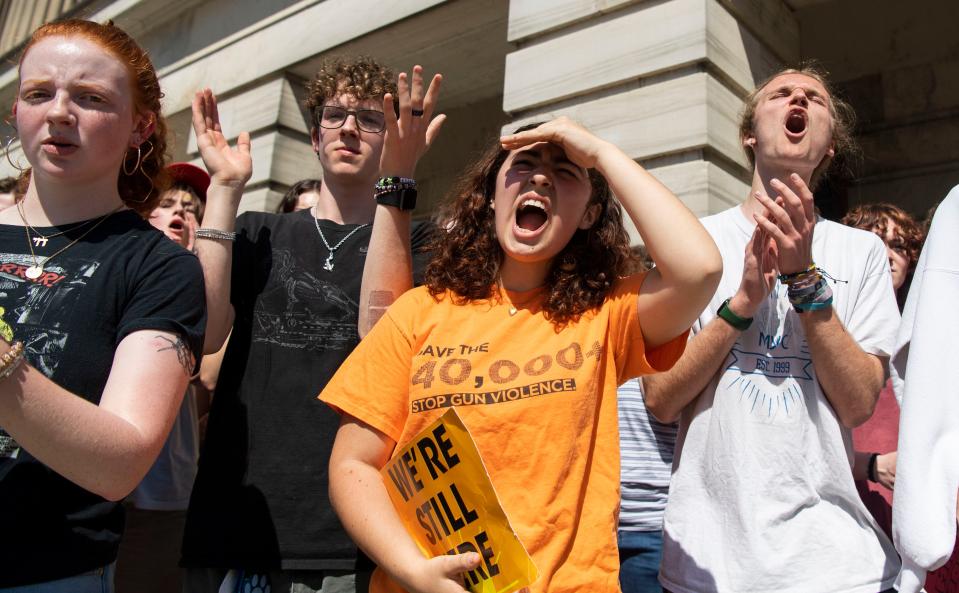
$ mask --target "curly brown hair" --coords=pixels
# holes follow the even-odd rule
[[[833,122],[832,138],[834,151],[834,156],[824,158],[814,171],[810,183],[814,189],[827,175],[840,172],[848,173],[851,163],[860,152],[859,147],[853,136],[856,120],[855,112],[851,105],[838,96],[828,77],[828,72],[815,61],[806,61],[793,68],[785,68],[771,75],[754,88],[744,100],[744,107],[740,117],[740,140],[751,167],[755,167],[755,156],[751,148],[744,142],[753,132],[755,111],[761,98],[763,89],[777,77],[789,74],[799,74],[810,77],[823,85],[829,96],[829,108]]]
[[[80,19],[68,19],[44,24],[35,30],[20,54],[19,65],[34,44],[46,38],[57,36],[65,37],[78,36],[92,41],[111,53],[127,67],[131,79],[134,109],[140,115],[150,114],[155,124],[152,134],[144,140],[139,151],[135,148],[127,151],[123,165],[118,173],[118,191],[125,204],[145,217],[156,207],[163,192],[170,186],[171,178],[165,169],[167,145],[166,137],[167,127],[162,115],[161,100],[163,96],[154,67],[146,52],[125,32],[110,21],[102,24]],[[125,175],[124,170],[133,170],[133,175]]]
[[[445,230],[437,232],[431,245],[433,256],[425,272],[425,283],[433,297],[438,299],[449,290],[456,304],[492,298],[496,292],[496,284],[504,254],[496,235],[493,210],[490,203],[495,193],[497,176],[510,152],[503,149],[497,140],[483,155],[464,172],[447,196],[439,217]],[[584,312],[600,307],[609,293],[614,280],[628,273],[634,259],[623,223],[621,210],[602,175],[592,169],[588,171],[591,188],[590,204],[598,204],[601,212],[590,229],[578,229],[569,242],[553,260],[545,285],[544,315],[558,328],[579,318]],[[518,128],[517,133],[542,125],[537,123]]]
[[[877,233],[884,241],[890,221],[897,227],[896,234],[900,240],[909,260],[909,270],[913,270],[918,260],[925,237],[922,227],[913,217],[899,207],[889,203],[876,203],[857,206],[848,212],[841,220],[841,224]]]
[[[306,104],[315,125],[315,112],[317,107],[322,107],[326,101],[340,94],[349,94],[359,101],[370,99],[378,100],[388,93],[396,95],[396,84],[394,72],[371,57],[361,56],[351,58],[336,56],[323,62],[314,77],[306,86],[308,93]]]

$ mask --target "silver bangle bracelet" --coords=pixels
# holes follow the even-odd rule
[[[195,233],[196,238],[218,240],[235,241],[236,236],[236,232],[229,232],[216,229],[206,228],[198,228]]]

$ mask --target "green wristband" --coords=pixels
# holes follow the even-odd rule
[[[746,331],[751,325],[753,318],[744,318],[737,315],[730,309],[728,305],[731,299],[727,298],[720,307],[717,312],[717,316],[721,318],[728,323],[734,328],[740,331]]]

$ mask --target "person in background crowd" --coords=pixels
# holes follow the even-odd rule
[[[277,206],[276,213],[288,213],[310,208],[316,203],[319,196],[319,192],[322,186],[322,181],[318,179],[304,179],[294,184],[286,193],[281,201]]]
[[[618,530],[618,542],[620,561],[620,583],[624,593],[663,593],[658,577],[662,554],[662,538],[663,516],[666,506],[675,445],[678,427],[676,423],[665,424],[658,421],[647,412],[640,379],[634,379],[619,386],[617,393],[621,459],[621,474],[620,483],[621,499]]]
[[[0,211],[15,204],[15,194],[18,183],[18,178],[14,177],[9,177],[0,179]]]
[[[909,283],[923,243],[925,232],[921,224],[901,208],[889,203],[878,203],[859,206],[847,213],[840,222],[846,225],[876,233],[886,246],[892,281],[900,308],[904,303],[909,287]]]
[[[196,471],[199,451],[198,430],[198,413],[195,389],[191,383],[187,388],[177,416],[157,459],[141,482],[126,501],[126,523],[117,561],[116,586],[118,593],[179,593],[182,587],[179,560],[187,508]],[[188,163],[175,163],[167,166],[173,185],[163,193],[158,204],[148,217],[150,224],[187,249],[192,250],[194,233],[203,216],[203,208],[210,179],[204,170]]]
[[[892,363],[892,379],[901,407],[893,516],[893,535],[903,560],[903,567],[897,585],[899,593],[919,593],[925,580],[928,591],[959,591],[959,568],[955,558],[957,489],[959,485],[959,464],[956,459],[956,444],[959,440],[959,406],[952,372],[959,367],[954,339],[959,332],[959,317],[956,306],[959,293],[959,186],[952,189],[936,210],[918,262],[903,312]]]
[[[364,278],[364,286],[402,295],[359,344],[320,396],[343,414],[330,463],[330,498],[353,539],[377,564],[370,591],[462,592],[461,574],[480,565],[479,553],[425,558],[402,525],[379,474],[399,444],[407,442],[446,410],[411,405],[422,398],[439,398],[451,390],[484,393],[543,381],[566,382],[565,392],[457,408],[476,443],[507,516],[538,568],[539,576],[531,591],[619,591],[615,516],[619,501],[619,461],[615,389],[628,378],[670,367],[683,350],[688,326],[714,289],[721,270],[717,251],[694,216],[671,192],[615,146],[563,117],[502,138],[468,169],[449,197],[446,231],[439,231],[424,286],[401,294],[411,284],[409,273],[384,268]],[[623,277],[632,258],[620,206],[630,215],[658,266],[649,272]],[[378,207],[375,234],[402,236],[404,213],[383,203]],[[454,376],[427,345],[463,344],[456,352],[458,366],[474,371]],[[424,123],[433,109],[429,97],[417,96],[399,112],[423,113]],[[370,259],[390,253],[386,245],[371,242]]]
[[[229,147],[220,131],[215,98],[208,89],[194,99],[194,127],[203,160],[212,177],[203,225],[197,232],[197,250],[205,273],[209,319],[206,352],[216,352],[230,334],[214,397],[187,518],[183,545],[184,591],[214,593],[222,587],[269,585],[273,592],[353,591],[357,574],[368,573],[371,568],[357,564],[357,551],[337,519],[328,501],[327,466],[339,417],[314,398],[358,341],[361,271],[368,264],[367,249],[376,203],[370,198],[380,170],[385,128],[383,98],[397,93],[392,72],[370,58],[329,59],[309,84],[308,107],[314,118],[311,136],[322,170],[323,183],[313,208],[282,215],[250,211],[236,218],[244,184],[251,174],[248,134],[240,134],[237,148]],[[426,235],[419,226],[403,238],[418,250]],[[400,266],[395,255],[383,254],[383,265]]]
[[[149,220],[152,225],[162,231],[169,238],[192,252],[195,246],[195,233],[203,216],[206,198],[206,190],[210,182],[209,175],[202,169],[189,163],[173,163],[167,168],[173,181],[171,188],[165,192],[159,204],[149,215]]]
[[[740,205],[702,220],[723,254],[724,274],[718,290],[696,324],[685,354],[672,370],[643,380],[647,407],[661,421],[679,420],[680,427],[665,519],[661,584],[672,593],[707,593],[724,591],[835,592],[877,592],[891,589],[900,564],[890,541],[874,524],[855,489],[847,450],[852,429],[870,417],[881,389],[899,315],[893,295],[886,249],[876,235],[818,218],[811,190],[837,156],[855,147],[851,138],[852,110],[831,91],[824,74],[809,67],[780,71],[747,96],[740,127],[741,141],[754,168],[750,196]]]
[[[856,452],[854,474],[861,497],[883,531],[891,538],[892,518],[892,494],[896,472],[896,445],[898,438],[899,408],[894,395],[891,382],[887,381],[879,396],[873,416],[853,431],[853,441]],[[890,269],[893,289],[901,304],[908,290],[908,279],[912,274],[922,246],[923,234],[919,224],[906,212],[891,204],[880,203],[858,206],[845,215],[840,223],[875,233],[885,243]]]
[[[0,299],[0,529],[5,541],[0,591],[39,592],[113,591],[113,567],[125,518],[120,501],[134,489],[155,459],[169,431],[202,347],[205,322],[202,272],[196,256],[166,238],[142,218],[154,208],[169,181],[165,172],[166,126],[161,113],[161,93],[156,73],[147,55],[125,32],[113,25],[70,19],[40,26],[26,43],[19,61],[17,95],[11,113],[30,172],[25,194],[16,206],[0,211],[0,266],[4,284]]]

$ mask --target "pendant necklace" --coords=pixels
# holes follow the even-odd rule
[[[502,285],[502,279],[498,280],[501,297],[508,305],[508,313],[511,317],[517,315],[519,308],[524,308],[540,297],[539,291],[537,289],[537,293],[521,302],[517,303],[513,302],[508,293],[506,288]]]
[[[43,235],[30,225],[26,218],[23,208],[23,200],[19,200],[17,203],[18,212],[21,219],[29,230],[37,236],[31,238],[35,247],[45,247],[49,239],[62,235],[66,233],[78,230],[96,221],[96,219],[91,219],[77,224],[67,229],[48,235]]]
[[[333,258],[336,250],[348,239],[354,234],[365,227],[369,226],[369,223],[361,224],[351,231],[339,241],[335,245],[331,246],[325,237],[318,223],[315,206],[311,210],[316,229],[323,243],[329,252],[322,269],[329,271],[334,270]]]
[[[35,280],[41,277],[44,272],[44,268],[53,258],[67,250],[85,237],[115,213],[124,208],[125,204],[122,204],[110,212],[97,219],[85,222],[70,229],[46,236],[40,235],[43,240],[42,245],[45,246],[48,239],[82,227],[89,223],[94,222],[92,226],[82,234],[64,247],[44,259],[43,265],[41,265],[34,251],[34,239],[30,232],[33,228],[28,222],[19,202],[18,205],[18,212],[23,222],[29,250],[34,264],[25,270],[25,276],[31,280]],[[37,246],[41,246],[41,241],[37,241]]]

